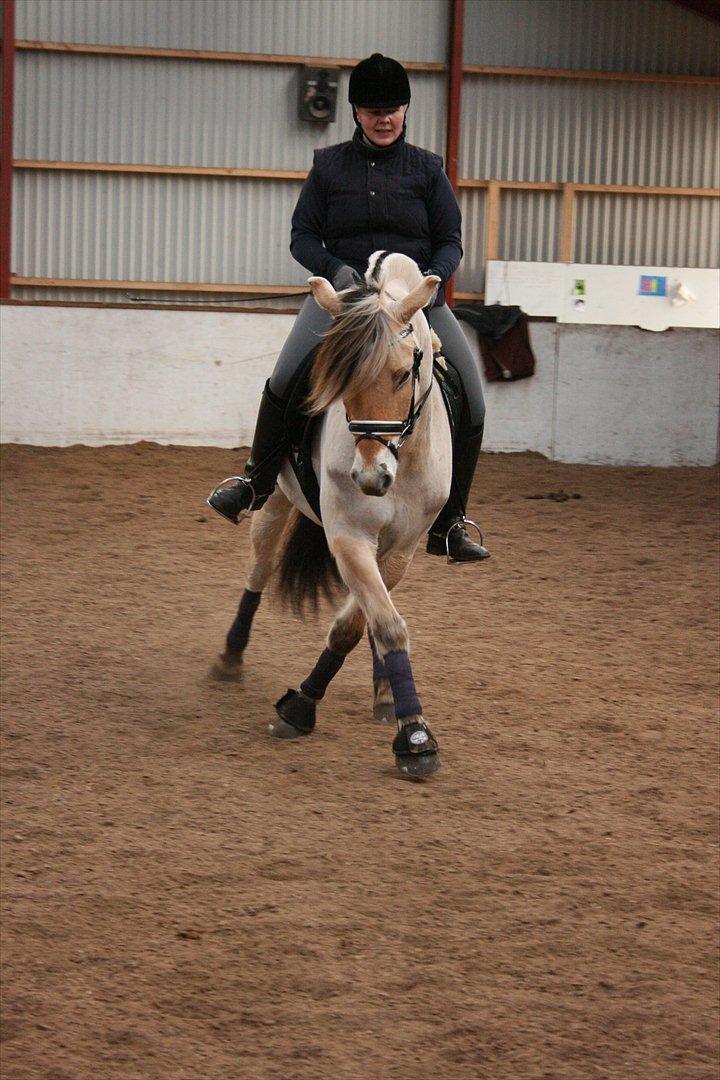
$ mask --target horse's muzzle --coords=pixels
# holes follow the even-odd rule
[[[360,468],[354,467],[351,471],[351,478],[364,494],[379,497],[384,496],[393,483],[394,477],[387,464],[383,463],[374,464]]]

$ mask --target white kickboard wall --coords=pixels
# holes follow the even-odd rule
[[[720,270],[710,269],[489,261],[487,268],[486,304],[519,305],[529,316],[551,316],[564,323],[637,326],[647,330],[663,331],[671,327],[720,328]]]
[[[151,440],[161,443],[233,447],[250,443],[261,390],[292,325],[293,315],[17,306],[0,306],[0,337],[2,352],[0,435],[3,441],[50,446],[95,445]],[[561,461],[621,465],[711,465],[718,460],[719,353],[717,333],[709,329],[676,329],[653,335],[631,326],[586,326],[531,322],[531,338],[537,361],[536,375],[523,381],[486,384],[486,451],[532,450]],[[479,358],[475,333],[463,323],[470,344]]]

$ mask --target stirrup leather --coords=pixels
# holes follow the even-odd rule
[[[477,523],[464,516],[459,520],[454,522],[447,531],[445,538],[446,555],[448,564],[452,564],[457,561],[450,556],[450,536],[453,531],[458,528],[465,529],[465,526],[472,526],[478,534],[480,539],[480,545],[484,547],[483,535]]]

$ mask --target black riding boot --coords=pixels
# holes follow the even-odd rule
[[[286,403],[271,391],[268,380],[262,394],[250,456],[245,466],[245,476],[228,478],[212,492],[207,501],[212,508],[234,524],[239,524],[238,515],[244,511],[260,509],[273,492],[281,465],[288,448],[285,420]]]
[[[472,432],[464,416],[460,422],[453,449],[453,476],[450,497],[428,533],[427,552],[434,555],[447,555],[451,561],[462,562],[480,561],[491,556],[482,543],[482,533],[478,544],[469,537],[465,528],[465,510],[482,442],[483,430]]]

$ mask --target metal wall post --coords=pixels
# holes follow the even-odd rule
[[[464,23],[464,12],[465,0],[449,0],[449,26],[448,67],[449,73],[446,153],[446,173],[457,195],[458,193],[458,159],[461,109]],[[454,278],[445,285],[446,301],[451,308],[454,300]]]
[[[14,26],[15,0],[3,0],[2,71],[2,127],[0,139],[0,299],[8,299],[10,295],[12,215],[13,149],[13,86],[15,47],[15,31]]]

